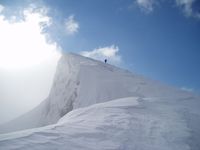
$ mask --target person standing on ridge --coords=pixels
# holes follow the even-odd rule
[[[105,59],[104,62],[107,63],[107,59]]]

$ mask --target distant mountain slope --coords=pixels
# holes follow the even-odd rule
[[[110,65],[74,54],[64,54],[58,63],[57,70],[54,78],[54,82],[50,93],[48,97],[37,107],[28,113],[12,121],[1,128],[1,132],[13,131],[31,128],[39,127],[56,123],[59,119],[72,110],[75,109],[92,105],[93,104],[104,102],[119,98],[128,97],[139,97],[144,98],[148,97],[161,98],[167,98],[172,101],[175,99],[187,99],[195,97],[190,93],[185,92],[174,88],[163,85],[159,83],[131,73],[127,71],[120,69]]]

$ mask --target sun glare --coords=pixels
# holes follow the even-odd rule
[[[50,25],[51,18],[44,14],[39,11],[35,11],[28,9],[23,11],[24,19],[19,21],[15,21],[15,16],[12,17],[12,20],[7,19],[3,14],[0,14],[0,68],[7,69],[19,69],[28,67],[40,64],[53,58],[58,59],[60,55],[57,44],[52,42],[51,43],[46,40],[47,34],[42,32],[44,27]]]

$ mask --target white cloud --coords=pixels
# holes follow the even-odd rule
[[[116,65],[119,65],[121,62],[121,56],[118,54],[119,50],[118,46],[112,45],[110,46],[104,47],[95,49],[91,51],[84,51],[80,52],[80,54],[86,57],[89,57],[97,60],[104,61],[104,59],[107,59],[108,61],[108,63]]]
[[[66,32],[67,34],[72,35],[78,32],[79,27],[79,23],[74,19],[74,15],[70,15],[66,20],[65,24]]]
[[[27,9],[22,10],[24,18],[23,20],[12,19],[16,16],[11,17],[10,19],[6,18],[3,14],[0,14],[0,42],[1,40],[0,49],[0,68],[9,69],[15,69],[28,67],[32,66],[37,65],[45,61],[47,61],[54,57],[58,57],[59,53],[58,51],[58,47],[56,43],[49,43],[46,38],[48,34],[43,32],[44,28],[51,24],[51,18],[45,14],[45,8],[36,9],[36,10],[31,7]]]
[[[47,11],[48,11],[46,7],[43,8],[32,5],[28,8],[16,10],[11,10],[5,7],[6,11],[11,11],[10,13],[16,15],[8,18],[4,14],[0,14],[0,84],[0,93],[4,92],[0,96],[0,123],[11,120],[34,108],[45,99],[48,95],[53,81],[53,77],[56,70],[56,64],[60,57],[59,48],[55,42],[50,42],[46,39],[49,35],[45,33],[45,29],[51,25],[51,18],[47,15]]]
[[[4,6],[0,4],[0,13],[3,12],[4,8]]]
[[[180,7],[186,17],[192,17],[200,19],[200,12],[194,10],[193,6],[196,4],[194,3],[198,0],[174,0],[175,4],[179,7]],[[138,5],[141,10],[146,13],[151,13],[158,4],[164,2],[163,0],[136,0],[134,1],[136,5]]]
[[[181,87],[181,91],[182,90],[189,92],[193,92],[194,90],[194,89],[186,87]]]
[[[139,6],[141,10],[147,13],[149,13],[153,11],[154,7],[157,3],[157,0],[136,0],[135,3]]]
[[[197,0],[176,0],[176,2],[177,6],[181,8],[183,11],[185,15],[185,16],[189,17],[193,17],[198,18],[200,19],[200,13],[195,11],[194,10],[192,6],[193,6],[196,1]]]

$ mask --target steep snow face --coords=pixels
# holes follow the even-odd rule
[[[58,63],[57,70],[54,78],[54,82],[48,98],[43,101],[40,105],[28,113],[5,125],[1,127],[1,132],[5,132],[37,127],[43,126],[55,123],[63,116],[72,110],[75,109],[89,106],[93,104],[109,101],[114,99],[133,96],[138,97],[144,98],[149,97],[160,98],[158,97],[167,98],[170,100],[186,98],[188,97],[192,97],[192,94],[181,91],[161,84],[157,82],[146,79],[138,75],[135,75],[127,71],[125,71],[110,65],[74,54],[64,54]]]

